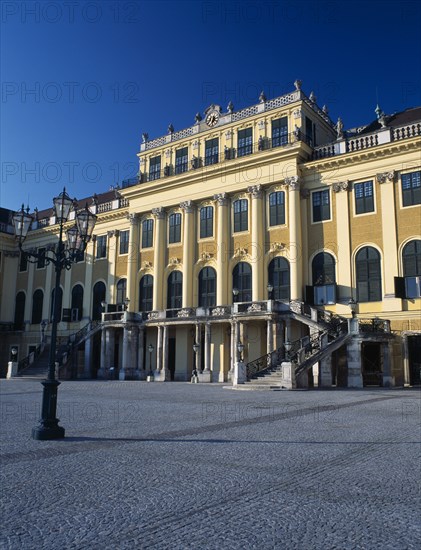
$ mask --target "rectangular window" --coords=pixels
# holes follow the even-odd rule
[[[151,181],[156,180],[160,178],[161,166],[161,157],[160,155],[150,159],[149,172],[149,180]]]
[[[288,117],[283,117],[272,121],[272,147],[276,147],[286,145],[288,142]]]
[[[213,138],[215,139],[206,140],[205,145],[205,166],[210,165],[218,163],[219,149],[218,138]]]
[[[285,193],[282,191],[278,192],[274,192],[269,195],[269,212],[270,226],[282,225],[285,224]]]
[[[237,156],[240,157],[248,155],[252,153],[252,128],[248,128],[243,130],[238,131],[238,141]]]
[[[234,202],[234,232],[240,232],[248,230],[248,203],[247,199],[242,199]]]
[[[119,253],[122,254],[127,254],[129,249],[129,232],[128,230],[126,231],[120,231],[119,238]]]
[[[37,269],[41,269],[45,267],[46,263],[45,261],[46,249],[44,248],[39,248],[37,252],[38,252],[39,257],[37,261]]]
[[[329,285],[314,286],[314,305],[336,304],[336,284],[327,284]]]
[[[169,216],[169,244],[180,242],[181,240],[181,213],[176,213]]]
[[[83,262],[85,259],[85,251],[77,250],[75,254],[75,261],[76,263]]]
[[[142,226],[142,248],[149,248],[153,246],[153,226],[154,222],[153,219],[148,219],[143,221]]]
[[[401,179],[402,187],[403,207],[410,206],[421,204],[421,170],[416,172],[406,174],[402,174]]]
[[[412,299],[421,297],[421,276],[415,276],[413,277],[405,277],[405,291],[406,297]]]
[[[355,208],[356,214],[368,213],[369,212],[374,212],[374,202],[373,181],[366,181],[368,182],[358,183],[354,185],[355,203]]]
[[[24,272],[27,271],[28,262],[27,257],[22,251],[20,254],[19,270],[20,272]]]
[[[316,144],[316,127],[312,120],[307,117],[305,117],[305,126],[306,142],[313,148]]]
[[[176,150],[175,169],[175,174],[180,174],[187,171],[188,169],[188,148],[186,147]]]
[[[107,254],[107,236],[105,235],[101,235],[103,236],[98,236],[96,240],[96,258],[98,259],[102,258],[106,258]]]
[[[210,206],[200,208],[200,239],[208,238],[213,236],[213,208],[214,207]]]
[[[315,192],[312,194],[313,208],[313,222],[318,222],[330,219],[330,199],[329,190],[324,190],[322,191]]]

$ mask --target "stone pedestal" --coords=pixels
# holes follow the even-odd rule
[[[154,371],[154,381],[161,382],[165,381],[170,379],[169,372],[170,371],[166,371],[163,369],[159,370],[158,372],[158,370]]]
[[[241,361],[237,361],[234,366],[234,371],[232,379],[233,381],[233,385],[235,386],[239,384],[243,384],[245,383],[247,379],[246,372],[246,367],[245,363]]]
[[[124,381],[126,378],[126,372],[124,368],[121,368],[119,372],[119,379],[120,381]]]
[[[154,382],[154,380],[155,380],[153,375],[149,375],[146,377],[146,381],[149,382]]]
[[[198,374],[198,376],[199,382],[204,383],[210,383],[211,381],[211,371],[206,371],[206,370]]]
[[[293,389],[296,387],[295,372],[295,365],[290,362],[282,362],[281,364],[282,370],[281,386],[288,389]]]
[[[363,386],[362,372],[361,357],[361,338],[353,337],[347,345],[347,355],[348,377],[348,384],[347,384],[349,388],[362,388]]]
[[[15,362],[12,361],[8,362],[8,367],[7,374],[6,378],[9,379],[17,376],[18,372],[18,362]]]

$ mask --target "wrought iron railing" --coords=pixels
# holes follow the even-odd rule
[[[29,354],[24,358],[18,362],[18,373],[24,370],[29,367],[32,363],[31,360],[31,356],[33,356],[33,360],[41,354],[42,346],[42,344],[39,344],[34,351]]]
[[[359,332],[364,333],[391,333],[390,322],[389,320],[384,320],[376,317],[370,319],[358,318]]]
[[[79,344],[85,337],[97,327],[102,323],[98,320],[92,320],[87,323],[84,327],[75,333],[69,336],[68,343],[73,348]]]
[[[248,380],[249,380],[258,374],[262,373],[276,366],[278,362],[282,360],[284,356],[284,352],[283,348],[279,348],[279,349],[271,352],[253,361],[249,362],[246,366],[246,375]]]

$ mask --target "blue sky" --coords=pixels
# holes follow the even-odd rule
[[[24,202],[41,209],[50,207],[52,198],[66,185],[70,194],[79,198],[104,191],[137,172],[137,156],[142,132],[148,132],[151,138],[165,134],[170,122],[176,130],[193,125],[195,113],[216,102],[224,108],[231,99],[236,109],[256,103],[261,89],[271,98],[293,90],[293,81],[300,78],[307,96],[314,89],[319,105],[327,104],[332,120],[341,116],[347,129],[373,120],[377,88],[380,105],[387,114],[421,104],[421,39],[419,29],[421,5],[414,1],[257,1],[82,1],[3,1],[1,5],[1,169],[0,206],[16,209]]]

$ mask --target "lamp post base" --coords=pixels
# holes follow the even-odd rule
[[[60,384],[57,380],[45,380],[41,383],[44,386],[42,404],[42,414],[39,426],[33,428],[32,433],[32,438],[36,440],[50,440],[65,438],[65,432],[64,428],[58,425],[59,419],[56,418],[57,400],[57,389]]]

